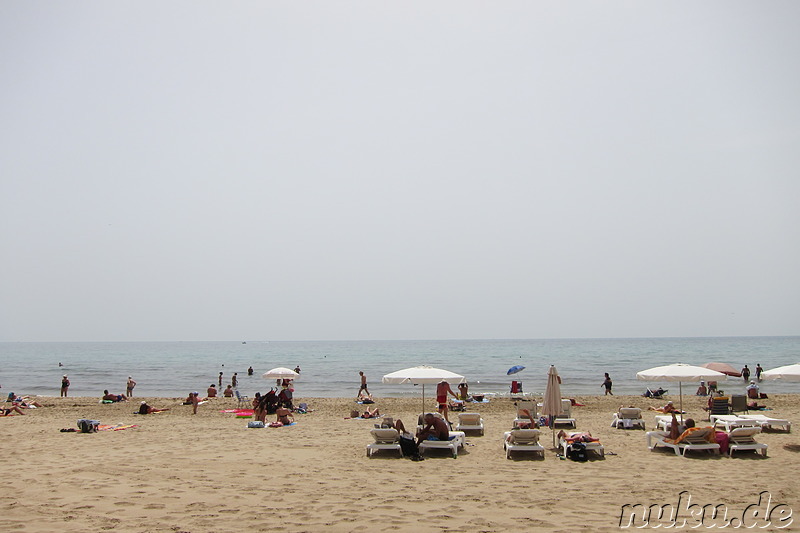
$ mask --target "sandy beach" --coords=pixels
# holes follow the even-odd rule
[[[236,532],[278,530],[295,531],[532,531],[602,531],[618,529],[622,504],[677,504],[680,491],[688,491],[693,503],[727,506],[729,518],[758,503],[761,491],[768,491],[772,502],[799,511],[797,464],[799,444],[796,434],[770,430],[757,438],[770,446],[767,459],[746,452],[731,458],[697,453],[685,459],[668,450],[649,452],[643,431],[610,428],[612,415],[620,405],[657,406],[666,402],[630,396],[587,396],[575,398],[587,406],[573,408],[580,429],[600,438],[606,449],[606,458],[580,463],[557,458],[548,429],[543,430],[542,442],[548,449],[544,460],[504,457],[502,436],[510,427],[516,410],[511,399],[496,399],[468,410],[480,412],[485,422],[485,436],[468,435],[466,447],[455,460],[445,453],[432,453],[418,463],[384,451],[368,459],[365,450],[374,421],[344,419],[355,405],[352,399],[295,398],[308,403],[314,412],[296,415],[297,425],[282,428],[246,429],[247,421],[219,411],[237,406],[233,399],[218,399],[200,406],[197,416],[177,398],[146,398],[150,405],[171,411],[144,416],[133,414],[142,398],[119,404],[99,405],[96,398],[39,398],[45,407],[0,420],[4,449],[1,460],[5,488],[0,495],[0,530],[30,532],[123,530],[129,532]],[[413,422],[420,410],[420,398],[377,399],[382,413]],[[797,395],[776,395],[767,400],[769,416],[800,421]],[[92,418],[109,425],[136,424],[136,428],[87,434],[59,432],[75,426],[78,418]],[[690,417],[705,420],[705,399],[687,395],[683,401]],[[644,413],[648,431],[654,428],[654,412]]]

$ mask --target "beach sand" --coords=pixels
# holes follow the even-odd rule
[[[579,463],[557,458],[548,429],[543,430],[542,443],[548,448],[545,460],[506,459],[502,443],[503,432],[509,430],[516,410],[511,399],[497,399],[467,409],[481,413],[485,422],[485,436],[468,436],[467,445],[455,460],[445,453],[432,453],[418,463],[385,451],[367,459],[365,450],[374,421],[344,419],[356,405],[352,399],[304,399],[314,412],[296,415],[297,425],[282,428],[246,429],[247,421],[219,411],[237,405],[232,399],[218,399],[200,406],[197,416],[178,399],[146,398],[151,406],[172,408],[167,412],[142,416],[133,414],[142,398],[119,404],[101,405],[93,398],[40,398],[45,407],[0,420],[4,452],[1,457],[4,487],[0,494],[0,532],[91,531],[162,532],[337,531],[609,531],[618,529],[622,504],[677,504],[680,491],[688,491],[694,504],[725,504],[731,518],[758,501],[760,492],[769,491],[773,504],[782,503],[800,513],[797,466],[800,446],[796,433],[766,432],[757,438],[770,446],[766,460],[749,453],[732,458],[697,453],[685,459],[668,450],[651,452],[646,448],[644,431],[611,429],[611,416],[620,405],[657,406],[666,401],[626,396],[576,397],[587,406],[572,408],[580,429],[601,438],[607,453],[605,459]],[[422,406],[419,398],[377,399],[381,411],[412,426]],[[773,409],[763,414],[800,421],[798,395],[777,395],[765,401]],[[61,428],[76,427],[77,418],[94,418],[105,424],[138,424],[136,428],[87,434],[59,432]],[[705,398],[684,397],[688,415],[705,420]],[[645,419],[651,431],[655,412],[646,412]]]

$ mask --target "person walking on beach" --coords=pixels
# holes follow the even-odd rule
[[[63,375],[61,385],[61,391],[60,396],[63,397],[67,397],[68,395],[68,389],[70,385],[70,382],[67,376],[68,375]]]
[[[760,383],[761,379],[761,375],[763,371],[763,369],[760,364],[759,362],[755,370],[755,376],[758,382],[759,381]]]
[[[129,398],[133,396],[133,390],[136,385],[136,383],[132,378],[131,376],[128,376],[128,378],[126,386],[126,394]]]
[[[367,387],[367,379],[363,371],[359,371],[360,379],[361,381],[359,390],[358,394],[359,396],[361,395],[361,391],[365,391],[368,396],[370,394]]]
[[[605,389],[605,395],[613,395],[612,390],[612,381],[609,375],[609,373],[605,373],[605,378],[601,386],[606,388]]]
[[[231,385],[234,389],[238,388],[238,380],[237,373],[234,373],[232,376],[231,381]]]
[[[749,380],[750,376],[750,370],[746,364],[745,364],[741,372],[743,380],[746,384]]]

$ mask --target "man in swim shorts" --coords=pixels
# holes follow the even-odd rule
[[[359,371],[360,379],[361,381],[359,390],[358,395],[360,398],[362,391],[366,392],[367,396],[371,395],[370,394],[367,387],[367,379],[363,371]]]
[[[449,384],[446,380],[442,380],[437,386],[437,396],[438,410],[444,417],[447,422],[450,423],[448,416],[448,411],[449,411],[447,399],[450,393],[454,398],[458,399],[458,395],[452,390]]]
[[[424,417],[425,426],[417,434],[417,442],[418,444],[425,440],[440,440],[445,441],[449,440],[449,429],[445,421],[431,413],[426,413]]]

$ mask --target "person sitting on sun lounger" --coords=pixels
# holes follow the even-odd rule
[[[695,427],[695,423],[693,419],[689,418],[684,421],[685,430],[678,436],[674,438],[672,436],[677,430],[678,425],[675,418],[671,427],[670,436],[664,439],[667,443],[678,444],[684,441],[690,435],[695,432],[703,430],[707,430],[710,428],[701,428]],[[705,439],[710,443],[716,443],[716,436],[714,431],[709,431]]]
[[[441,440],[445,441],[449,440],[449,428],[447,423],[441,418],[437,417],[431,413],[426,413],[424,417],[425,426],[417,434],[417,444],[419,444],[425,440]]]

